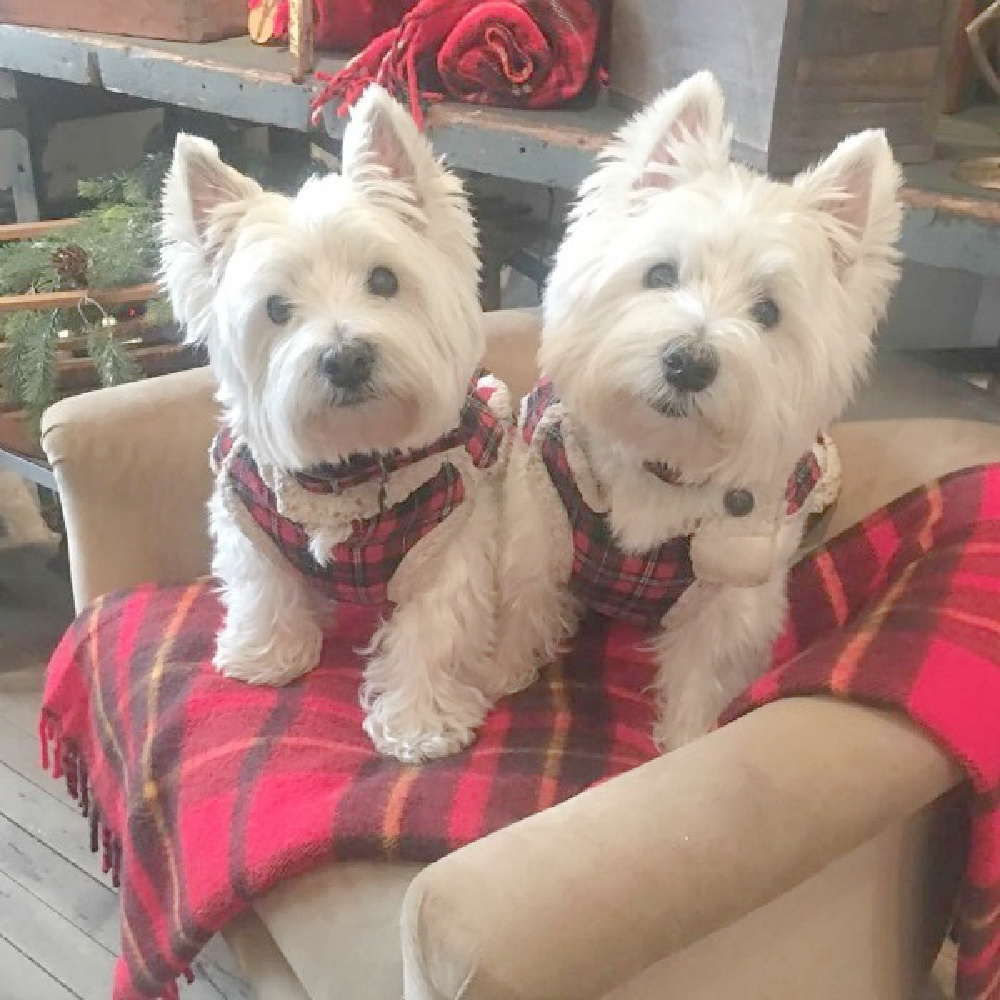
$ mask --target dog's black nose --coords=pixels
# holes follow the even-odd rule
[[[319,361],[320,370],[331,385],[337,388],[350,390],[359,388],[369,381],[375,361],[375,348],[369,343],[362,340],[351,340],[339,346],[326,349],[321,355]]]
[[[687,343],[667,347],[662,356],[663,371],[666,382],[675,388],[685,392],[700,392],[712,384],[718,373],[718,356],[712,348],[704,345]]]

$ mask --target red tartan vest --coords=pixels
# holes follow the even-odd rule
[[[309,535],[304,526],[281,513],[275,492],[265,481],[247,444],[223,427],[212,444],[211,458],[214,471],[225,470],[225,485],[281,554],[325,596],[342,603],[376,606],[389,604],[388,585],[406,554],[465,501],[465,486],[460,472],[454,463],[445,460],[437,472],[400,502],[380,510],[375,516],[353,520],[349,537],[334,546],[325,565],[317,562],[309,548]],[[508,428],[488,404],[496,386],[473,379],[457,427],[433,444],[408,452],[397,451],[376,455],[356,455],[337,465],[323,465],[293,475],[299,486],[312,493],[338,494],[367,483],[378,482],[384,487],[393,472],[432,456],[462,447],[477,469],[491,468],[500,458]]]
[[[608,514],[596,512],[584,501],[570,466],[559,420],[538,427],[545,411],[557,401],[551,380],[542,378],[523,404],[520,430],[524,443],[537,449],[570,521],[573,539],[573,561],[568,584],[572,593],[589,609],[603,615],[646,627],[657,624],[695,580],[690,557],[690,535],[672,538],[646,553],[628,553],[615,542]],[[800,510],[822,475],[816,456],[811,451],[796,464],[785,491],[786,513],[790,515]],[[648,466],[650,472],[666,482],[678,482],[678,474],[664,465]]]

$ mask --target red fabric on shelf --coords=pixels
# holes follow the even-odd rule
[[[344,114],[370,83],[377,82],[403,100],[408,100],[415,120],[423,125],[423,103],[445,99],[478,104],[528,108],[550,108],[577,96],[589,79],[595,58],[602,15],[602,0],[420,0],[402,19],[398,25],[376,38],[336,74],[316,73],[325,85],[312,103],[316,115],[330,100],[339,99],[338,113]]]

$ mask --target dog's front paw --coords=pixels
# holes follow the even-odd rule
[[[381,699],[376,699],[364,721],[363,728],[379,752],[407,764],[417,764],[449,756],[458,752],[475,740],[476,726],[453,720],[434,720],[418,728],[404,720],[394,719],[386,714]]]
[[[224,629],[218,638],[214,664],[217,670],[227,676],[250,684],[281,686],[289,683],[315,667],[319,660],[323,639],[322,629],[312,620],[298,621],[296,629],[284,628],[264,639]]]

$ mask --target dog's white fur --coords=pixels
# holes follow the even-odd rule
[[[280,481],[283,470],[300,470],[357,454],[424,447],[456,426],[469,382],[484,350],[475,228],[460,181],[440,164],[406,112],[381,89],[372,86],[354,109],[343,143],[343,172],[309,180],[293,199],[270,193],[222,162],[211,142],[180,135],[164,193],[162,269],[173,307],[191,341],[207,345],[225,421],[249,446],[261,471]],[[492,669],[498,595],[496,572],[502,463],[487,472],[465,466],[466,502],[407,556],[393,580],[396,608],[369,645],[362,694],[367,731],[380,751],[411,761],[447,755],[470,742],[490,703],[507,687]],[[221,483],[209,506],[215,548],[213,565],[227,613],[214,660],[219,671],[252,683],[286,684],[317,664],[329,607],[320,604],[304,579],[240,523]],[[359,335],[378,349],[369,398],[352,406],[339,405],[318,371],[321,351]],[[378,512],[375,490],[360,488],[343,497],[344,508],[318,511],[307,526],[313,555],[321,561],[352,516]],[[392,503],[438,472],[443,456],[399,471],[387,485]],[[375,266],[391,267],[400,282],[395,298],[379,298],[366,291],[366,278]],[[292,304],[292,321],[280,327],[269,319],[265,302],[279,294]]]
[[[738,565],[742,532],[765,534],[772,542],[770,570],[757,587],[699,578],[664,618],[654,641],[661,718],[655,735],[663,749],[675,748],[709,731],[725,705],[762,671],[785,616],[785,580],[810,508],[787,520],[781,514],[781,495],[794,464],[845,407],[866,371],[874,328],[884,314],[897,276],[900,172],[882,132],[869,131],[846,139],[824,162],[784,185],[731,163],[722,92],[711,74],[702,72],[662,95],[623,129],[581,191],[546,290],[540,367],[554,382],[575,478],[596,509],[608,511],[615,538],[624,549],[642,553],[675,536],[693,534],[692,559],[706,546],[722,544]],[[528,679],[540,664],[556,656],[575,629],[580,609],[566,587],[573,549],[567,516],[536,453],[517,441],[508,471],[508,538],[505,558],[499,671]],[[677,337],[713,346],[720,362],[711,386],[682,400],[665,381],[660,356]],[[737,520],[724,514],[722,498],[729,487],[751,487],[759,502],[756,517]],[[673,288],[650,290],[642,286],[645,271],[660,262],[676,263],[680,278]],[[767,294],[782,311],[779,325],[769,330],[752,320],[751,309]],[[680,470],[687,485],[669,486],[643,470],[643,461],[663,461]],[[675,401],[684,415],[663,415]]]

